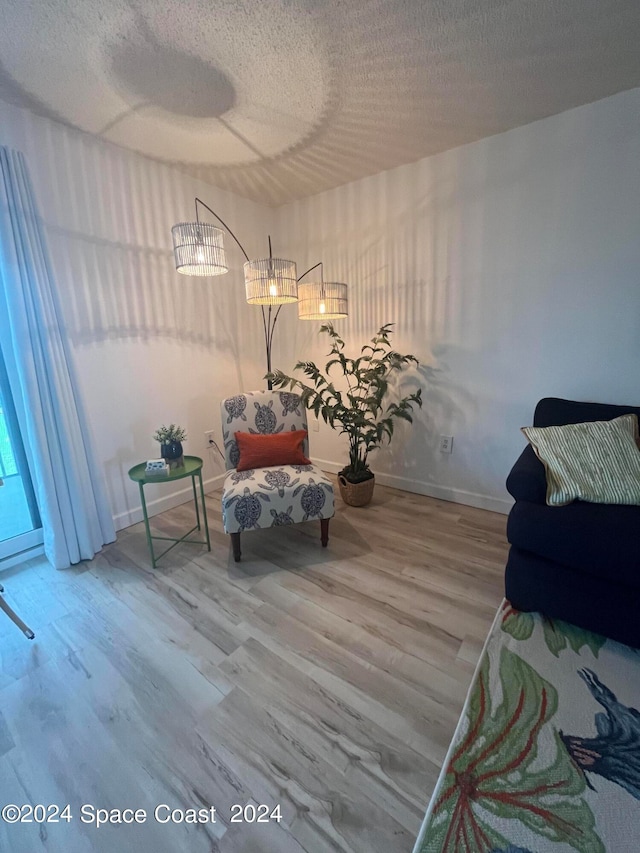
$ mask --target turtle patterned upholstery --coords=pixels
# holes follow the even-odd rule
[[[286,525],[311,520],[325,520],[334,516],[334,496],[332,483],[316,465],[277,465],[238,472],[235,468],[240,458],[234,433],[273,434],[288,430],[307,429],[306,411],[298,395],[286,392],[262,391],[237,395],[222,401],[221,411],[225,459],[228,472],[223,486],[222,499],[223,526],[226,533],[238,534],[248,530]],[[308,441],[304,442],[303,451],[308,455]]]

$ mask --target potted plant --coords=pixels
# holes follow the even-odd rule
[[[324,372],[313,362],[298,361],[293,370],[301,370],[310,381],[310,385],[279,370],[268,375],[274,387],[297,388],[305,406],[342,434],[346,434],[349,442],[349,463],[339,473],[338,480],[343,501],[354,506],[362,506],[371,501],[375,480],[368,463],[368,454],[393,437],[395,419],[401,419],[412,422],[413,405],[422,406],[421,389],[395,402],[385,402],[392,374],[400,371],[411,363],[418,365],[418,360],[412,355],[402,355],[391,348],[390,337],[392,324],[383,325],[369,343],[364,345],[356,358],[349,358],[344,354],[345,343],[330,323],[320,327],[320,332],[328,335],[332,342]],[[329,375],[333,367],[339,368],[347,386],[346,390],[337,389]]]
[[[163,425],[155,432],[153,438],[161,444],[161,457],[167,461],[170,468],[182,467],[184,463],[182,443],[187,438],[186,431],[181,427],[171,423],[168,427]]]

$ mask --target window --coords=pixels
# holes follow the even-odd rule
[[[0,561],[42,542],[41,524],[19,426],[12,400],[10,388],[5,366],[0,355],[0,479],[2,483],[0,487]]]

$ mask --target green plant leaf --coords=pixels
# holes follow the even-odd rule
[[[515,610],[508,602],[502,612],[502,621],[501,626],[502,630],[509,634],[517,640],[528,640],[532,635],[535,622],[533,614]]]
[[[606,641],[606,638],[560,620],[553,620],[542,616],[542,623],[545,640],[550,651],[558,658],[561,651],[568,647],[578,654],[583,646],[590,648],[594,657],[598,657],[599,652]]]
[[[507,846],[490,819],[491,814],[500,819],[502,826],[522,824],[527,830],[556,843],[565,843],[581,853],[605,853],[605,848],[595,830],[595,818],[583,796],[586,786],[584,778],[570,758],[551,722],[557,710],[557,693],[554,687],[516,654],[503,646],[499,659],[500,695],[496,689],[492,696],[489,656],[485,655],[469,705],[464,733],[454,749],[433,814],[434,839],[440,846],[433,846],[431,832],[427,833],[422,849],[467,853],[467,839],[474,839],[478,849],[485,850]]]
[[[549,650],[555,657],[559,657],[561,651],[569,647],[576,653],[580,653],[581,649],[586,646],[590,649],[593,655],[597,658],[600,650],[606,642],[606,638],[565,622],[516,610],[507,602],[503,610],[501,618],[501,629],[518,640],[523,641],[529,639],[533,632],[536,622],[540,622],[546,644]]]
[[[350,467],[366,465],[368,453],[391,439],[394,433],[394,420],[399,419],[412,423],[412,407],[422,405],[421,389],[390,403],[384,411],[384,402],[389,390],[389,378],[392,372],[401,370],[410,363],[419,364],[414,356],[401,354],[391,348],[390,337],[393,324],[384,324],[366,345],[362,345],[359,358],[350,358],[343,352],[345,344],[329,322],[319,330],[328,336],[331,342],[330,351],[323,371],[314,361],[297,361],[294,370],[301,372],[309,381],[310,385],[277,369],[269,375],[274,387],[288,387],[299,391],[304,405],[348,438]],[[338,364],[347,381],[348,389],[344,392],[335,387],[329,377],[330,372]]]

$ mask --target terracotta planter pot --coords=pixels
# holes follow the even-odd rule
[[[375,484],[375,476],[369,479],[359,483],[350,483],[343,475],[339,475],[338,480],[339,488],[342,499],[345,503],[351,506],[362,506],[366,505],[371,501]]]

